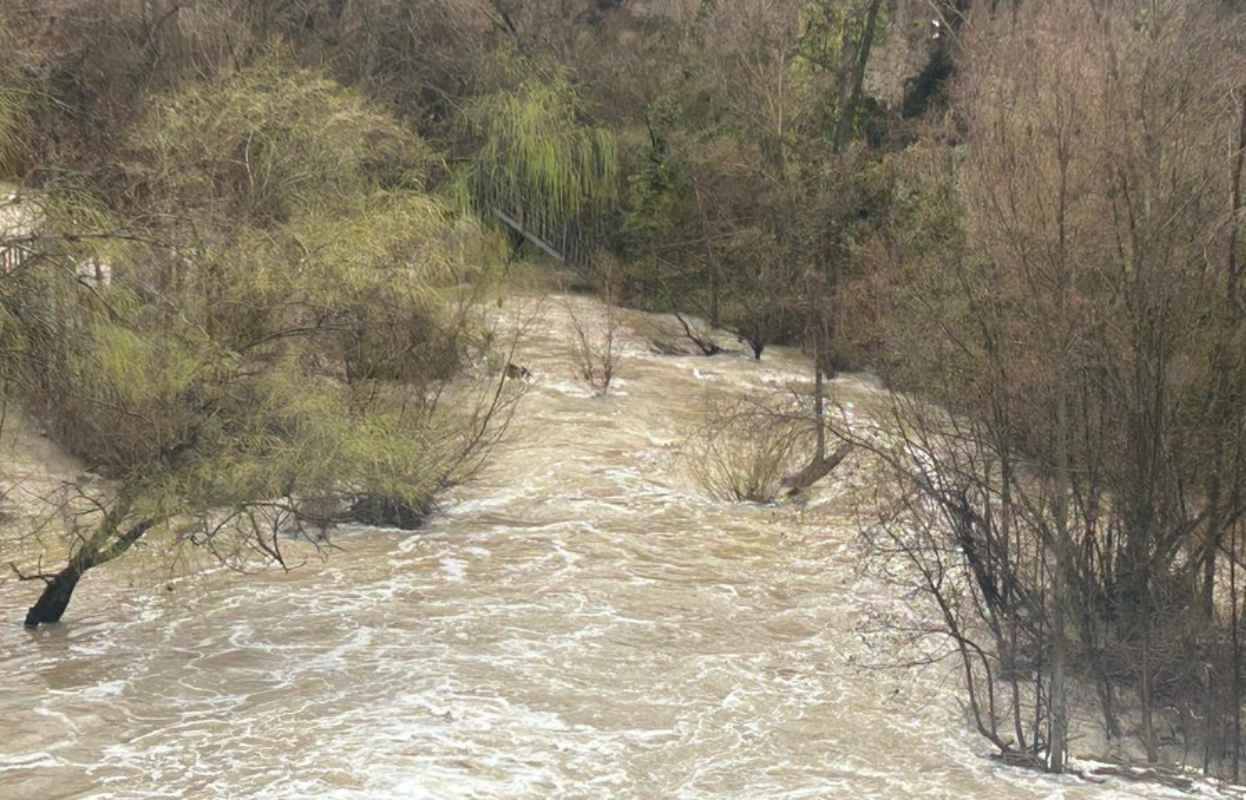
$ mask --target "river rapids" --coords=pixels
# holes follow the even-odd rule
[[[0,588],[0,799],[67,798],[586,798],[792,800],[796,798],[1090,798],[1187,797],[1173,789],[1041,775],[992,762],[957,704],[957,676],[950,663],[889,671],[858,625],[876,612],[919,614],[903,593],[862,573],[853,523],[836,499],[868,477],[849,459],[806,505],[753,506],[708,500],[679,468],[679,443],[698,425],[706,391],[770,393],[809,379],[807,362],[797,351],[771,348],[758,363],[741,353],[710,357],[655,355],[636,331],[625,331],[618,381],[608,397],[596,397],[573,377],[567,303],[590,315],[601,308],[582,298],[551,299],[516,359],[532,370],[532,382],[510,442],[480,479],[447,499],[442,512],[418,532],[360,529],[339,534],[340,551],[288,573],[209,571],[169,579],[137,581],[125,567],[108,565],[85,578],[64,623],[29,632],[19,625],[35,589],[9,579]],[[877,390],[866,380],[848,375],[830,386],[842,408],[865,407]]]

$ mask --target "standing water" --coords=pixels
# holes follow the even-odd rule
[[[64,623],[28,633],[18,624],[33,596],[31,584],[0,583],[0,798],[807,798],[1104,798],[1188,796],[1169,789],[1044,776],[990,762],[957,707],[955,673],[942,665],[884,672],[853,628],[872,610],[904,607],[895,590],[860,574],[851,521],[836,508],[834,483],[852,479],[850,460],[808,508],[737,505],[709,501],[680,473],[676,446],[697,424],[706,391],[773,392],[805,376],[806,364],[793,351],[769,350],[761,363],[736,355],[707,358],[652,355],[637,337],[625,337],[620,378],[607,398],[595,398],[572,377],[564,306],[551,302],[519,358],[535,376],[514,439],[480,481],[449,500],[443,514],[415,534],[359,529],[339,534],[341,551],[289,573],[205,573],[159,588],[128,586],[125,570],[111,565],[87,577]],[[867,401],[871,388],[848,377],[832,384],[844,404]]]

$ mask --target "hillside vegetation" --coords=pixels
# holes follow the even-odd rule
[[[974,725],[1008,760],[1064,770],[1070,702],[1091,697],[1108,740],[1134,739],[1152,762],[1177,738],[1206,772],[1241,778],[1243,513],[1246,509],[1246,185],[1246,6],[1235,0],[935,0],[399,0],[57,0],[11,0],[0,11],[0,176],[13,181],[15,225],[0,227],[0,382],[6,402],[104,480],[75,485],[59,505],[69,557],[59,568],[15,562],[13,570],[42,590],[26,624],[59,621],[82,574],[145,541],[204,547],[228,564],[259,556],[281,563],[288,534],[321,543],[344,520],[417,526],[442,490],[475,474],[505,434],[524,384],[487,312],[518,261],[537,261],[574,274],[608,303],[676,314],[691,350],[710,358],[739,342],[758,360],[772,344],[799,344],[810,356],[813,393],[794,411],[766,400],[707,419],[704,473],[722,500],[766,501],[807,488],[857,447],[878,464],[876,506],[860,523],[871,560],[905,562],[905,587],[928,595],[937,622],[911,635],[937,637],[960,666]],[[838,370],[869,367],[897,392],[875,431],[831,424],[824,381]],[[579,330],[586,379],[605,395],[614,371],[613,322],[602,332]],[[808,440],[808,467],[785,479],[775,470]]]

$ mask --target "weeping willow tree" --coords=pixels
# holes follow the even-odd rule
[[[12,55],[18,51],[16,39],[3,20],[0,18],[0,178],[12,175],[24,144],[27,131],[26,94],[17,61]]]
[[[77,236],[47,238],[60,249],[40,254],[49,267],[104,255],[114,266],[110,285],[90,285],[69,269],[29,269],[0,285],[0,337],[20,401],[51,437],[108,480],[74,489],[63,510],[65,538],[47,551],[66,560],[57,572],[27,562],[13,567],[23,578],[45,584],[25,623],[32,626],[60,619],[84,573],[135,549],[182,554],[191,544],[236,567],[264,558],[285,565],[293,539],[319,546],[335,524],[392,506],[417,519],[443,487],[467,477],[501,438],[517,395],[500,379],[465,375],[468,366],[486,359],[489,338],[476,311],[489,282],[470,243],[481,233],[412,181],[410,153],[422,150],[404,131],[353,93],[316,74],[265,67],[156,101],[133,137],[139,164],[130,171],[154,206],[139,218],[96,222]],[[83,224],[58,217],[50,204],[47,229]],[[247,128],[221,128],[221,120],[245,118]],[[126,237],[95,236],[92,231],[126,229]],[[140,219],[161,219],[162,228],[139,228]]]
[[[482,217],[496,219],[555,257],[574,264],[588,261],[606,214],[614,207],[618,189],[617,147],[610,131],[583,123],[587,115],[582,101],[563,78],[546,81],[529,80],[517,92],[497,94],[480,99],[467,108],[461,122],[468,133],[480,142],[480,147],[458,183],[461,201]]]
[[[14,169],[15,162],[21,151],[24,140],[25,125],[23,95],[16,86],[0,83],[0,175],[11,175]]]

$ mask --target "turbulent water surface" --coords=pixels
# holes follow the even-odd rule
[[[836,512],[836,483],[807,508],[725,505],[701,497],[677,467],[677,443],[695,426],[706,390],[772,392],[803,376],[804,364],[795,352],[768,352],[761,363],[730,355],[710,359],[649,354],[640,336],[627,337],[620,381],[611,397],[595,398],[571,376],[565,308],[553,301],[521,357],[535,375],[513,443],[490,471],[422,532],[350,531],[338,539],[344,550],[293,572],[243,576],[223,572],[130,588],[123,571],[109,567],[87,577],[65,623],[29,633],[17,624],[33,596],[30,584],[0,586],[0,798],[272,797],[277,798],[1099,798],[1183,796],[1169,790],[1051,778],[995,765],[968,730],[946,668],[885,671],[860,666],[877,658],[853,629],[870,610],[904,606],[895,591],[859,574],[851,525]],[[849,377],[833,384],[845,404],[868,400],[869,386]]]

